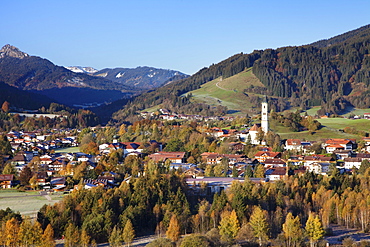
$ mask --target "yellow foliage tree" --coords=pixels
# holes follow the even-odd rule
[[[174,243],[175,242],[179,239],[180,233],[180,226],[177,218],[176,215],[172,215],[169,225],[168,230],[167,228],[166,234],[167,238],[171,239]]]

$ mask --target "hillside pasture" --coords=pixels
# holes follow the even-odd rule
[[[220,105],[225,106],[232,112],[243,113],[243,114],[248,113],[256,114],[259,113],[260,109],[255,107],[250,101],[250,96],[256,96],[261,97],[263,96],[251,93],[245,94],[244,90],[250,87],[251,85],[264,87],[263,85],[253,74],[250,68],[238,74],[228,78],[224,79],[220,77],[213,80],[204,84],[198,89],[190,92],[193,96],[192,100],[199,103],[205,103],[214,106]]]

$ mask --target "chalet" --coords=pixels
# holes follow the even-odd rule
[[[263,163],[266,168],[275,167],[273,168],[280,167],[286,167],[286,161],[283,160],[279,158],[275,159],[266,159]]]
[[[308,172],[312,172],[318,174],[327,174],[327,173],[329,170],[329,165],[328,163],[324,163],[314,162],[307,166],[305,166]]]
[[[328,139],[324,144],[323,142],[323,147],[327,152],[328,153],[332,153],[336,150],[353,150],[355,146],[355,140],[345,139]]]
[[[264,151],[259,151],[255,154],[255,158],[261,163],[264,163],[266,159],[274,159],[281,158],[281,154],[280,152]]]
[[[0,175],[0,187],[4,189],[11,188],[14,184],[15,181],[14,180],[15,178],[13,174],[4,174]]]
[[[201,154],[202,158],[203,161],[209,165],[212,165],[220,163],[222,159],[226,158],[228,161],[229,165],[233,165],[236,163],[244,162],[248,161],[245,159],[247,159],[244,155],[230,154],[223,154],[204,152],[206,153]]]
[[[369,160],[370,162],[370,153],[358,153],[354,155],[354,157],[359,158],[361,158],[362,162],[364,160]]]
[[[287,175],[287,168],[283,167],[277,167],[273,168],[270,168],[266,169],[265,174],[265,178],[269,180],[270,181],[274,181],[284,179]]]
[[[161,161],[163,162],[168,159],[173,163],[184,163],[185,159],[185,152],[159,152],[157,153],[156,153],[149,155],[150,158],[156,162],[160,162]]]
[[[18,155],[15,155],[11,161],[11,163],[13,166],[20,165],[24,165],[28,162],[27,161],[25,156],[21,154],[16,154]]]
[[[123,146],[123,152],[124,156],[126,156],[130,154],[131,153],[141,153],[143,152],[142,143],[138,142],[123,142],[121,143]]]
[[[37,181],[38,185],[43,186],[45,186],[47,183],[48,176],[47,172],[38,172],[36,176]]]
[[[244,150],[245,145],[241,143],[236,142],[232,142],[230,143],[229,144],[229,149],[236,152],[240,152]]]
[[[312,146],[312,142],[304,141],[302,141],[298,139],[287,139],[285,143],[285,149],[288,150],[303,151],[305,154],[308,150],[308,148]]]
[[[303,164],[304,160],[304,157],[306,156],[300,155],[293,155],[295,156],[291,156],[287,159],[287,163],[293,165],[298,166]]]
[[[358,169],[359,169],[361,165],[362,159],[357,157],[358,158],[345,158],[344,161],[344,168],[347,169],[353,169],[354,167]]]
[[[66,187],[65,182],[66,184],[66,178],[64,177],[55,177],[51,179],[50,184],[53,190],[56,191],[64,191]]]
[[[294,150],[301,151],[302,147],[301,142],[299,139],[287,139],[285,143],[285,149],[288,150]]]
[[[332,152],[336,155],[337,159],[343,159],[352,157],[352,150],[336,150]]]
[[[364,113],[364,119],[370,119],[370,113]]]
[[[305,156],[304,159],[303,164],[304,162],[304,166],[307,166],[313,163],[323,163],[334,164],[337,162],[331,157],[329,157],[321,155],[317,155],[313,156]]]

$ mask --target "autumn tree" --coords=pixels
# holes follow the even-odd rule
[[[17,173],[16,169],[14,167],[11,163],[7,163],[3,170],[2,174],[6,175],[11,174],[16,175]]]
[[[264,166],[262,164],[258,164],[255,169],[254,173],[254,177],[259,178],[264,178],[265,176],[264,172],[265,174],[265,171]]]
[[[262,246],[263,241],[268,239],[268,229],[269,229],[265,212],[262,210],[260,206],[255,206],[255,207],[250,218],[249,222],[252,228],[254,235],[258,240],[260,246]]]
[[[174,242],[175,242],[179,239],[180,233],[180,226],[177,218],[175,214],[173,214],[171,218],[169,226],[166,232],[166,236]]]
[[[313,247],[315,246],[318,241],[319,240],[324,237],[325,231],[322,225],[321,221],[317,215],[315,217],[313,213],[310,213],[308,219],[306,223],[306,227],[305,228],[306,234],[310,240],[310,246]]]
[[[231,211],[233,212],[225,211],[221,214],[221,219],[219,227],[220,234],[222,240],[228,242],[234,240],[240,228],[240,226],[235,210]]]
[[[54,247],[56,243],[55,244],[54,235],[54,231],[51,225],[49,223],[43,233],[41,240],[42,238],[41,247]]]
[[[80,246],[83,247],[89,247],[90,241],[91,243],[91,239],[90,237],[85,229],[83,229],[81,230],[80,241]]]
[[[5,227],[4,237],[5,241],[5,245],[9,247],[15,247],[19,246],[19,222],[15,218],[11,218],[6,222]]]
[[[1,108],[3,112],[8,113],[9,112],[10,104],[9,102],[5,101],[4,101]]]
[[[115,247],[121,246],[122,240],[122,235],[121,237],[122,232],[120,228],[116,226],[115,225],[109,237],[109,242],[110,246]]]
[[[125,226],[122,233],[122,238],[124,242],[128,245],[130,245],[132,242],[135,236],[135,232],[131,221],[129,218],[126,222]]]
[[[69,223],[67,226],[66,231],[65,229],[64,239],[65,243],[64,241],[66,247],[77,247],[79,246],[79,242],[80,238],[78,229],[73,223]]]
[[[301,246],[302,232],[299,216],[293,217],[293,216],[291,212],[289,212],[286,217],[285,223],[283,225],[283,230],[284,236],[286,240],[286,246],[298,247]]]

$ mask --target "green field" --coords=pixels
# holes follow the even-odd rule
[[[28,216],[34,217],[41,207],[45,204],[54,204],[62,199],[62,195],[57,195],[41,196],[38,192],[34,191],[28,192],[20,192],[16,190],[12,189],[0,189],[0,209],[5,209],[8,207],[14,211]]]
[[[214,106],[220,105],[225,106],[230,110],[235,112],[244,113],[253,113],[255,114],[259,112],[259,109],[255,109],[251,103],[249,96],[255,95],[251,93],[245,94],[243,90],[248,88],[252,85],[255,86],[259,86],[263,87],[263,85],[253,74],[251,68],[250,68],[238,74],[228,78],[224,79],[220,77],[204,84],[198,89],[191,92],[193,96],[193,100],[196,102],[200,102],[208,104]],[[259,97],[262,95],[257,95]]]
[[[370,132],[370,120],[362,119],[356,119],[336,118],[327,118],[325,119],[318,119],[319,122],[324,126],[335,129],[343,129],[346,127],[352,127],[357,129],[358,130],[362,130],[368,132]]]
[[[274,121],[270,121],[270,128],[275,132],[279,134],[282,139],[297,139],[313,141],[319,141],[323,139],[334,138],[340,138],[355,139],[359,140],[362,138],[361,136],[345,133],[341,131],[346,127],[351,127],[368,132],[370,132],[370,120],[361,119],[355,120],[348,119],[342,118],[327,118],[325,119],[316,119],[322,124],[322,128],[311,134],[311,133],[307,131],[297,132],[292,132],[287,128],[279,124],[274,123]]]

